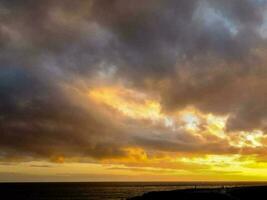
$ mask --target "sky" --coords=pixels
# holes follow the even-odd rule
[[[267,18],[267,0],[79,0],[0,0],[0,181],[197,181],[267,181]]]

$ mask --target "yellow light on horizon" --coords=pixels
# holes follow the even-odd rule
[[[267,171],[262,168],[267,166],[267,162],[260,162],[252,155],[254,149],[265,147],[263,139],[267,138],[262,131],[258,130],[247,132],[242,131],[234,132],[226,132],[226,125],[228,116],[217,116],[210,113],[206,114],[193,107],[188,107],[173,113],[166,113],[162,112],[161,106],[160,102],[139,91],[120,87],[102,87],[92,89],[89,93],[89,98],[102,105],[112,108],[125,117],[136,120],[147,120],[151,121],[155,124],[163,124],[167,131],[172,131],[172,137],[175,138],[175,134],[180,134],[177,130],[185,130],[182,134],[187,134],[199,141],[201,145],[208,145],[210,141],[216,143],[224,145],[231,148],[238,149],[242,152],[244,148],[251,148],[247,150],[252,152],[245,155],[235,153],[224,155],[210,155],[199,152],[175,156],[175,152],[161,152],[165,155],[161,157],[153,156],[148,156],[147,150],[140,147],[126,147],[127,156],[123,158],[103,160],[103,164],[122,164],[126,170],[132,167],[139,167],[139,170],[154,169],[153,171],[159,173],[164,171],[173,174],[177,172],[174,167],[178,167],[177,174],[181,172],[180,166],[185,166],[184,170],[189,174],[196,175],[199,169],[203,175],[208,175],[212,177],[217,172],[229,174],[236,175],[236,178],[260,176],[258,170],[267,175]],[[162,134],[169,134],[171,133],[163,130]],[[201,168],[206,167],[206,170]]]

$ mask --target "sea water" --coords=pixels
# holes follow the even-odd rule
[[[132,197],[141,195],[147,192],[156,191],[165,191],[181,189],[209,188],[228,187],[247,185],[255,185],[252,183],[194,183],[185,182],[187,183],[175,182],[139,182],[141,183],[133,182],[97,182],[93,183],[92,182],[88,183],[0,183],[0,199],[3,200],[15,199],[20,200],[121,200],[126,199]]]

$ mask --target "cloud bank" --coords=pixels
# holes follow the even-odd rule
[[[1,160],[15,159],[31,160],[48,159],[57,161],[61,156],[89,161],[110,158],[122,158],[130,155],[129,148],[142,148],[151,156],[160,153],[207,153],[211,154],[236,153],[261,153],[265,147],[264,141],[259,149],[240,148],[237,144],[243,137],[244,132],[254,133],[258,131],[265,133],[267,129],[267,84],[266,49],[267,30],[266,1],[238,0],[215,1],[205,0],[151,0],[145,1],[137,0],[76,0],[16,1],[0,0],[0,7],[0,156]],[[222,137],[212,135],[208,128],[211,124],[205,115],[223,117],[227,118],[219,131],[223,131],[226,136]],[[186,129],[184,120],[178,119],[177,115],[190,107],[200,113],[197,122],[192,122],[192,117],[185,122],[192,126]],[[103,87],[121,88],[122,93],[105,93],[94,99],[90,99],[90,92]],[[159,106],[158,110],[152,105],[146,102],[151,98]],[[146,105],[151,110],[147,110],[140,105]],[[139,109],[141,113],[148,112],[145,116],[138,113]],[[114,106],[115,99],[119,103]]]

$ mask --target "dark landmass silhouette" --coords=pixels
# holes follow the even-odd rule
[[[244,187],[237,187],[227,188],[205,189],[192,189],[178,190],[170,191],[152,192],[146,193],[141,196],[137,197],[130,198],[127,200],[183,200],[252,200],[263,199],[267,198],[267,186],[248,186]]]

